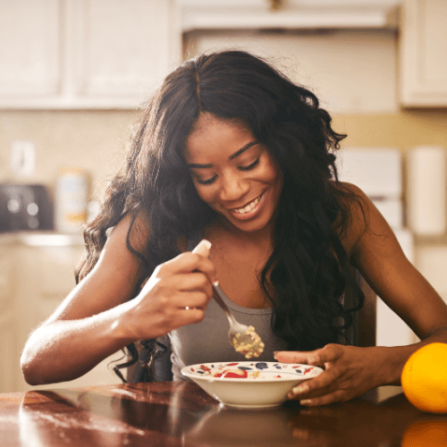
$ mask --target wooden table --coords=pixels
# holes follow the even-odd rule
[[[433,443],[433,435],[447,439],[447,416],[425,414],[412,407],[401,392],[397,391],[394,396],[384,399],[382,390],[374,390],[363,397],[347,403],[324,407],[304,408],[291,401],[276,409],[251,411],[224,408],[193,383],[162,382],[149,384],[117,385],[83,388],[71,388],[0,395],[0,443],[1,447],[26,446],[36,447],[69,446],[95,447],[144,446],[234,446],[241,447],[284,446],[329,447],[336,446],[377,447],[438,445]]]

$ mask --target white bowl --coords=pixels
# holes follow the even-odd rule
[[[245,362],[217,363],[209,363],[192,365],[182,368],[181,373],[195,382],[209,394],[226,406],[242,408],[265,408],[278,406],[287,400],[287,393],[299,383],[318,376],[323,370],[318,367],[301,364],[270,362],[259,362],[247,361]],[[248,376],[241,378],[215,377],[228,370],[232,370],[236,373]]]

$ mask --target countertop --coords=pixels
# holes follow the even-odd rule
[[[60,233],[53,231],[21,231],[17,232],[0,233],[0,246],[4,247],[7,246],[34,246],[38,247],[53,246],[83,246],[84,244],[82,233]]]
[[[320,407],[302,407],[296,402],[288,402],[276,408],[261,410],[242,410],[223,407],[195,384],[182,382],[158,382],[133,384],[31,391],[26,393],[0,394],[0,438],[2,447],[43,446],[47,447],[80,446],[87,447],[154,446],[185,447],[189,446],[218,447],[272,447],[277,446],[326,447],[445,446],[447,441],[447,415],[424,414],[412,406],[400,391],[383,400],[375,390],[360,398],[346,403]]]

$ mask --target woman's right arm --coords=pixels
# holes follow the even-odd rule
[[[212,296],[211,281],[215,273],[213,265],[208,259],[209,247],[201,247],[200,253],[184,253],[170,261],[158,266],[137,297],[129,301],[141,274],[140,260],[127,249],[126,240],[130,219],[126,217],[113,231],[107,241],[96,266],[74,289],[55,311],[53,315],[30,335],[21,357],[21,365],[26,381],[33,385],[73,380],[83,375],[104,359],[134,341],[159,337],[180,326],[201,321],[208,302]],[[145,244],[140,238],[138,245]]]

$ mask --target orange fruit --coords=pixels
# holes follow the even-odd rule
[[[402,447],[443,447],[447,446],[447,420],[429,420],[423,421],[419,420],[412,423],[405,432],[402,439]]]
[[[409,401],[417,408],[424,412],[437,413],[447,413],[447,343],[431,343],[420,348],[411,355],[404,366],[401,377],[401,382],[404,393]]]

